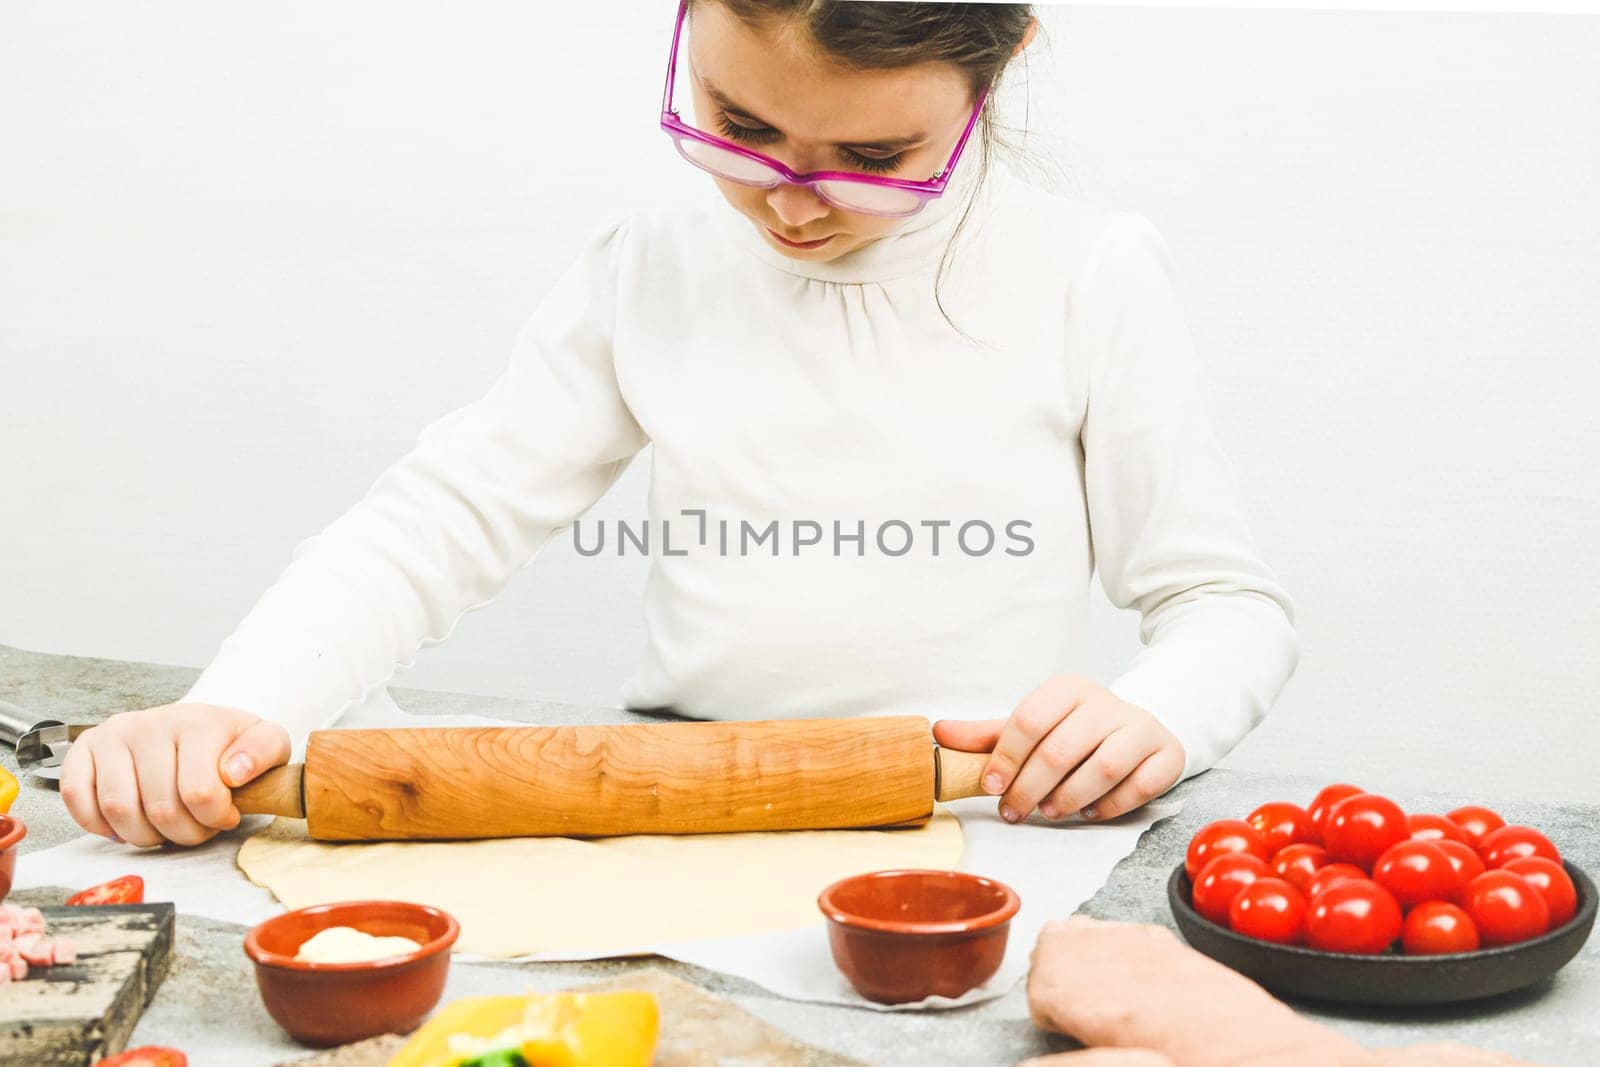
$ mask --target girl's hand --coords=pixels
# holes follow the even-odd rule
[[[980,721],[943,720],[935,724],[934,733],[938,744],[961,751],[994,753],[981,778],[985,792],[1001,795],[999,814],[1009,822],[1020,822],[1036,808],[1048,819],[1058,819],[1079,811],[1085,818],[1108,819],[1132,810],[1170,789],[1181,776],[1187,758],[1179,739],[1148,711],[1122,700],[1095,682],[1077,675],[1061,675],[1047,680],[1021,702],[1008,719]]]
[[[118,714],[83,734],[72,745],[61,769],[60,792],[71,815],[86,831],[142,847],[170,843],[194,846],[238,825],[241,815],[232,803],[230,790],[289,760],[290,740],[284,727],[241,710],[198,704],[176,704]]]

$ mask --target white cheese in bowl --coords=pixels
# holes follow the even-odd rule
[[[297,961],[315,963],[347,963],[371,961],[408,954],[418,950],[422,945],[413,939],[397,936],[375,936],[348,926],[337,926],[324,929],[301,944],[295,957]]]

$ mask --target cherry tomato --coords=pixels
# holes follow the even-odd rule
[[[1428,901],[1445,901],[1455,899],[1461,890],[1460,877],[1447,854],[1434,842],[1408,839],[1391,846],[1379,859],[1373,869],[1372,879],[1391,892],[1403,907],[1409,909]]]
[[[1403,923],[1402,942],[1405,953],[1415,955],[1431,955],[1469,952],[1477,950],[1481,944],[1479,934],[1469,915],[1458,906],[1444,901],[1429,901],[1418,906],[1407,915]]]
[[[1261,805],[1249,814],[1245,820],[1259,831],[1273,853],[1290,844],[1306,842],[1316,843],[1320,838],[1320,833],[1311,822],[1305,810],[1291,803],[1276,801]]]
[[[1304,893],[1317,870],[1330,863],[1325,849],[1315,844],[1302,842],[1284,846],[1275,853],[1271,862],[1272,874],[1288,882]]]
[[[1308,900],[1314,900],[1318,894],[1330,886],[1341,881],[1354,880],[1368,880],[1368,873],[1355,865],[1346,863],[1333,862],[1325,865],[1317,870],[1308,883],[1306,889]]]
[[[1311,947],[1323,951],[1372,954],[1383,953],[1402,933],[1402,910],[1391,893],[1370,879],[1340,880],[1312,898],[1306,916],[1306,939]]]
[[[1407,821],[1411,839],[1436,841],[1442,839],[1465,843],[1466,839],[1460,827],[1449,819],[1437,814],[1418,813],[1408,815]]]
[[[1370,871],[1374,863],[1388,848],[1410,836],[1404,812],[1392,800],[1373,794],[1359,794],[1340,801],[1330,812],[1323,832],[1324,846],[1334,860],[1351,863]]]
[[[1532,856],[1513,859],[1504,864],[1502,869],[1517,874],[1529,883],[1545,900],[1549,914],[1548,925],[1551,930],[1564,925],[1575,916],[1577,909],[1577,893],[1572,879],[1561,865],[1542,856]]]
[[[1466,843],[1476,849],[1482,837],[1492,831],[1506,825],[1505,820],[1494,811],[1483,806],[1469,805],[1450,811],[1447,817],[1461,828]]]
[[[1236,933],[1261,940],[1284,944],[1298,944],[1304,940],[1305,920],[1307,905],[1301,892],[1288,882],[1274,877],[1263,877],[1243,888],[1233,900],[1229,911],[1229,925]]]
[[[1190,841],[1187,851],[1185,868],[1192,882],[1210,859],[1224,852],[1248,852],[1267,862],[1272,854],[1259,832],[1245,821],[1237,819],[1222,819],[1209,824],[1199,830]]]
[[[1481,858],[1469,845],[1446,839],[1441,839],[1434,842],[1448,857],[1458,876],[1458,890],[1464,890],[1465,886],[1486,868]]]
[[[1549,910],[1541,892],[1515,872],[1495,869],[1479,874],[1465,889],[1464,906],[1478,929],[1482,943],[1487,946],[1511,944],[1542,935],[1549,927]]]
[[[69,905],[96,905],[142,903],[144,898],[144,881],[139,875],[126,875],[86,889],[68,897],[65,903]]]
[[[164,1047],[146,1046],[127,1051],[96,1062],[93,1067],[187,1067],[188,1062],[185,1054],[178,1050]]]
[[[1239,891],[1256,880],[1270,875],[1271,871],[1266,863],[1255,855],[1245,852],[1221,853],[1208,861],[1193,886],[1192,899],[1196,911],[1208,919],[1222,925],[1227,925],[1229,920],[1229,907]]]
[[[1503,867],[1509,860],[1530,856],[1542,856],[1559,864],[1562,858],[1555,846],[1539,831],[1527,826],[1504,826],[1483,836],[1478,845],[1479,853],[1487,868]]]
[[[1320,839],[1325,832],[1328,814],[1337,803],[1349,797],[1366,792],[1358,786],[1344,783],[1335,783],[1324,787],[1316,796],[1306,811]]]

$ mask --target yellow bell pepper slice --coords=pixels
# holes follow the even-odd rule
[[[389,1063],[389,1067],[454,1067],[492,1051],[515,1049],[531,1067],[650,1067],[659,1034],[659,1012],[654,996],[644,992],[624,991],[592,994],[572,993],[532,994],[522,997],[481,997],[453,1002],[420,1029]]]
[[[653,995],[635,990],[592,994],[559,993],[531,999],[524,1023],[528,1030],[521,1045],[521,1054],[531,1067],[650,1067],[659,1034],[659,1011]]]
[[[420,1028],[389,1062],[388,1067],[454,1067],[464,1058],[450,1051],[450,1037],[460,1035],[485,1038],[499,1033],[520,1022],[527,1008],[529,999],[524,996],[491,996],[487,997],[466,998],[449,1003]]]
[[[4,767],[0,767],[0,814],[9,812],[18,795],[20,789],[19,780]]]

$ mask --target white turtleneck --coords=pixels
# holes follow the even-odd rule
[[[1100,680],[1163,720],[1183,742],[1190,776],[1224,755],[1266,712],[1297,661],[1289,600],[1255,552],[1225,460],[1211,431],[1165,245],[1145,217],[1044,193],[998,163],[974,190],[976,161],[965,160],[944,197],[879,239],[830,263],[801,262],[774,248],[706,182],[692,198],[628,211],[600,228],[518,335],[508,368],[483,398],[438,420],[348,513],[296,548],[292,562],[233,633],[185,699],[246,709],[287,724],[298,747],[429,645],[445,640],[463,613],[488,603],[553,536],[565,535],[647,443],[654,445],[648,508],[647,651],[619,702],[704,718],[746,719],[900,713],[969,718],[1002,717],[1051,674],[1081,670],[1087,595],[1096,568],[1112,602],[1141,612],[1144,648],[1119,678]],[[970,198],[972,206],[944,272],[935,302],[935,275]],[[592,550],[601,531],[584,522],[579,546]],[[618,528],[606,526],[605,553],[618,551]]]

